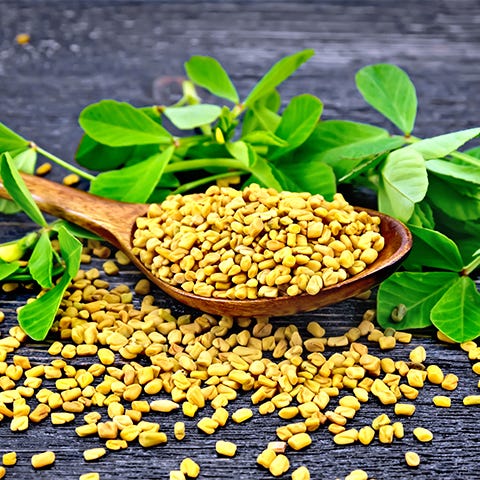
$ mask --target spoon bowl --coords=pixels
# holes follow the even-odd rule
[[[378,258],[363,271],[335,285],[323,288],[317,295],[302,294],[295,296],[281,296],[274,298],[262,298],[251,300],[235,300],[204,297],[186,292],[159,279],[132,253],[132,241],[137,218],[146,214],[149,206],[145,204],[125,203],[100,197],[35,176],[22,174],[24,180],[39,208],[44,212],[71,222],[98,235],[126,254],[137,268],[156,285],[171,297],[189,306],[210,314],[236,316],[284,316],[313,310],[330,305],[360,294],[378,284],[393,273],[410,251],[412,243],[411,233],[401,222],[389,216],[373,210],[358,208],[381,218],[380,231],[385,240],[385,245]],[[6,190],[0,180],[0,197],[10,198]]]

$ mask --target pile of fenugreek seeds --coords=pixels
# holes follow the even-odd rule
[[[161,280],[200,296],[243,300],[284,295],[293,296],[305,293],[315,295],[324,287],[328,287],[359,273],[376,260],[385,243],[379,229],[380,218],[355,209],[345,201],[341,194],[336,194],[332,202],[326,201],[322,196],[305,193],[279,192],[252,184],[242,190],[226,187],[211,186],[205,193],[170,196],[159,205],[151,204],[147,216],[138,218],[133,243],[133,253]]]
[[[94,437],[83,453],[84,463],[91,463],[90,471],[79,476],[80,480],[99,480],[101,475],[95,471],[95,461],[115,451],[129,448],[165,448],[165,443],[186,441],[194,435],[214,435],[217,439],[212,455],[234,460],[243,445],[227,434],[230,426],[244,423],[246,428],[254,415],[273,416],[272,422],[282,422],[263,447],[250,453],[267,476],[308,480],[311,474],[296,453],[327,435],[337,446],[378,442],[386,445],[412,435],[420,442],[430,442],[433,437],[426,420],[415,416],[415,399],[426,382],[437,385],[445,394],[432,397],[433,404],[438,408],[450,406],[449,392],[457,387],[458,377],[426,362],[427,353],[421,345],[410,349],[408,358],[398,359],[391,353],[397,342],[409,343],[412,335],[391,330],[381,331],[374,326],[374,310],[367,310],[359,324],[338,336],[329,336],[318,322],[312,321],[303,326],[270,322],[268,318],[219,318],[206,314],[173,316],[170,310],[156,305],[147,280],[140,280],[133,291],[124,283],[111,287],[105,273],[114,279],[119,270],[118,264],[128,264],[128,259],[118,251],[115,260],[106,260],[111,251],[104,245],[91,243],[92,249],[84,251],[83,260],[88,263],[91,252],[105,259],[102,272],[95,268],[81,271],[66,292],[51,333],[48,347],[49,361],[33,361],[20,350],[28,339],[19,326],[13,326],[0,339],[0,422],[13,432],[23,432],[44,422],[57,426],[70,424],[78,437]],[[158,472],[157,477],[181,480],[196,478],[203,473],[211,479],[214,475],[192,449],[189,456],[178,458],[178,465],[169,472]],[[8,450],[3,455],[0,477],[15,475],[15,463],[25,453]],[[30,456],[32,469],[47,468],[55,462],[54,448]],[[461,345],[473,363],[473,370],[480,375],[480,349],[474,341]],[[384,412],[369,421],[354,419],[358,412],[368,410],[369,403],[379,404]],[[405,468],[418,466],[422,460],[416,451],[405,451]],[[346,480],[365,480],[371,477],[358,468],[342,478]],[[480,395],[464,397],[465,405],[480,404]],[[415,428],[405,428],[401,418],[413,416]],[[377,356],[370,352],[367,343],[386,354]],[[166,415],[176,416],[169,426],[164,420]]]

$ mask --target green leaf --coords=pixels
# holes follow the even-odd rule
[[[29,142],[25,139],[7,127],[7,126],[0,122],[0,153],[2,153],[18,149],[25,149],[29,147]]]
[[[323,105],[321,101],[312,95],[304,94],[292,98],[282,115],[281,120],[275,132],[276,136],[281,138],[288,142],[288,147],[284,147],[274,150],[269,159],[272,160],[280,156],[304,143],[311,134],[316,126],[318,122],[323,109]]]
[[[34,149],[30,148],[17,153],[13,158],[13,162],[17,170],[27,173],[32,174],[34,173],[37,156],[37,153]],[[0,199],[0,212],[7,214],[12,214],[21,211],[21,209],[13,200]]]
[[[409,224],[430,229],[435,229],[435,222],[432,210],[430,206],[426,201],[421,201],[423,202],[416,203],[414,208],[414,212],[412,216],[409,220]]]
[[[429,186],[427,196],[428,200],[450,217],[463,221],[470,220],[475,220],[480,218],[480,200],[466,194],[466,190],[454,188],[450,183],[433,174],[429,176]]]
[[[314,55],[314,50],[308,49],[283,58],[274,65],[255,86],[248,95],[243,103],[247,106],[251,107],[257,100],[275,88],[290,76],[305,62]]]
[[[77,239],[65,228],[59,228],[58,233],[58,237],[61,255],[66,265],[66,271],[71,278],[74,278],[77,274],[79,269],[82,250],[82,243]]]
[[[60,227],[58,236],[60,245],[60,249],[62,257],[66,265],[66,269],[58,284],[34,301],[23,306],[18,313],[18,321],[23,330],[34,340],[43,340],[46,336],[52,325],[59,308],[62,298],[72,279],[77,273],[79,268],[82,249],[82,244],[65,229]]]
[[[184,130],[190,130],[205,125],[213,123],[219,117],[222,112],[222,110],[220,106],[208,104],[200,104],[196,105],[189,105],[181,107],[169,107],[164,109],[163,112],[168,119],[178,128]]]
[[[256,154],[254,150],[248,144],[247,147],[249,150],[249,154],[253,160],[249,169],[253,176],[256,182],[265,187],[269,188],[273,188],[279,191],[284,190],[283,186],[279,183],[278,178],[274,174],[275,169],[273,165],[264,158]]]
[[[11,262],[7,263],[2,263],[4,262],[0,260],[0,281],[2,281],[6,279],[20,268],[20,265],[18,261]]]
[[[478,147],[475,147],[465,151],[464,153],[465,153],[475,158],[480,159],[480,146],[476,146]]]
[[[406,261],[403,265],[406,269],[425,267],[430,267],[458,272],[463,268],[463,261],[459,250],[456,244],[449,238],[440,232],[425,228],[409,225],[411,231],[414,239],[412,249]]]
[[[465,130],[450,133],[430,138],[424,139],[414,143],[409,147],[421,153],[425,160],[427,160],[444,157],[448,155],[456,150],[467,142],[480,134],[480,128],[473,128]]]
[[[260,130],[265,130],[274,133],[281,121],[281,117],[276,113],[267,108],[261,104],[257,104],[252,107],[251,111],[253,114],[259,127],[257,128]]]
[[[132,155],[134,151],[134,146],[118,147],[111,147],[98,142],[89,136],[84,134],[77,149],[75,156],[75,159],[79,165],[94,171],[106,171],[118,168],[125,164]]]
[[[53,286],[52,279],[52,268],[53,250],[48,233],[44,230],[41,234],[34,248],[28,263],[29,272],[34,280],[43,288],[50,288]]]
[[[256,161],[256,156],[254,151],[251,146],[243,141],[237,141],[235,142],[230,142],[225,144],[228,151],[234,158],[240,161],[244,164],[246,170]]]
[[[257,106],[261,105],[275,114],[277,113],[281,105],[281,99],[280,95],[276,89],[263,96],[258,100],[254,103]],[[252,109],[248,108],[247,109],[244,114],[242,124],[242,136],[244,136],[251,132],[262,130],[264,129]],[[278,126],[278,120],[277,123]]]
[[[242,141],[255,145],[278,146],[282,147],[288,145],[286,141],[269,131],[263,130],[256,130],[242,136]]]
[[[450,181],[460,180],[462,182],[468,182],[480,185],[480,168],[472,166],[460,165],[448,161],[437,159],[433,159],[426,162],[426,166],[427,170],[442,176],[445,177],[450,177]]]
[[[397,272],[382,282],[379,288],[377,298],[377,321],[384,328],[391,327],[397,329],[413,329],[424,328],[431,325],[430,311],[444,293],[458,278],[458,274],[451,272]],[[401,322],[394,322],[391,317],[392,309],[401,304],[406,306],[406,314]]]
[[[427,192],[428,184],[427,174],[423,157],[418,153],[407,148],[403,148],[394,151],[389,154],[382,167],[378,195],[379,207],[382,212],[389,214],[403,221],[407,221],[413,213],[414,209],[414,204],[422,200]]]
[[[377,64],[364,67],[356,74],[356,85],[366,102],[381,113],[400,129],[403,133],[408,135],[412,132],[415,122],[417,106],[417,100],[415,88],[407,74],[397,66],[389,64]]]
[[[7,152],[0,156],[0,173],[4,186],[12,198],[34,222],[41,226],[47,226],[47,223],[31,195],[23,180],[15,167],[12,159],[9,153]]]
[[[219,62],[215,59],[207,56],[192,56],[185,64],[185,70],[189,78],[196,84],[204,88],[214,95],[228,100],[236,104],[239,103],[239,99],[238,94],[231,80],[226,72]]]
[[[171,146],[161,153],[152,156],[146,160],[120,170],[115,170],[99,174],[91,183],[90,192],[97,195],[121,201],[135,203],[142,203],[146,202],[154,190],[160,179],[166,166],[170,160],[175,148]]]
[[[102,238],[93,233],[74,224],[64,220],[57,220],[51,225],[52,229],[57,232],[63,228],[69,232],[73,236],[86,239],[100,240]]]
[[[431,314],[432,323],[449,338],[459,343],[475,339],[480,335],[480,295],[474,282],[471,278],[464,276],[460,276],[448,289],[432,309]]]
[[[98,142],[113,147],[117,147],[146,144],[168,144],[172,142],[172,137],[162,126],[150,118],[147,114],[127,103],[110,100],[103,100],[98,103],[87,106],[81,113],[79,118],[79,122],[85,133]]]
[[[21,307],[18,313],[18,321],[22,329],[34,340],[41,341],[46,337],[53,323],[65,291],[71,281],[71,277],[65,273],[58,284],[36,300]]]
[[[332,168],[328,165],[319,161],[314,157],[300,157],[294,154],[290,157],[281,158],[275,165],[276,169],[282,173],[287,178],[295,182],[297,187],[294,191],[307,191],[313,194],[322,194],[327,200],[331,200],[336,192],[336,188],[335,175]]]

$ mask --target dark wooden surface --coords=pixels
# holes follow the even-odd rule
[[[355,89],[353,77],[357,69],[372,62],[394,62],[409,71],[420,97],[416,135],[427,136],[479,125],[480,7],[478,0],[369,1],[251,2],[207,2],[0,0],[0,120],[25,136],[64,158],[71,159],[81,133],[75,119],[86,104],[108,97],[140,105],[174,101],[174,94],[159,88],[161,77],[182,75],[182,64],[193,54],[212,54],[226,66],[243,96],[269,65],[283,55],[311,46],[318,54],[281,88],[286,98],[305,91],[319,96],[325,104],[324,118],[346,118],[389,125],[367,107]],[[478,479],[479,407],[462,407],[463,395],[478,393],[477,378],[465,353],[426,336],[417,336],[411,346],[397,348],[391,355],[404,360],[414,345],[424,344],[428,352],[428,361],[460,376],[459,388],[452,394],[452,409],[434,409],[430,399],[441,390],[431,386],[424,389],[416,403],[418,412],[405,422],[406,438],[391,445],[336,447],[325,428],[313,433],[314,443],[303,452],[289,454],[292,466],[307,465],[314,479],[332,480],[342,478],[355,468],[363,468],[375,479]],[[187,455],[197,460],[202,468],[200,479],[236,478],[246,480],[273,478],[255,465],[255,457],[274,436],[281,419],[256,415],[248,424],[230,426],[223,433],[208,437],[198,432],[193,421],[187,421],[187,439],[147,450],[135,445],[122,452],[113,452],[95,463],[87,464],[80,453],[85,449],[101,445],[99,439],[77,439],[71,425],[53,428],[46,423],[31,427],[27,432],[12,434],[6,422],[0,424],[0,454],[12,450],[18,451],[18,465],[8,468],[7,479],[74,479],[88,471],[99,471],[102,479],[168,479],[168,474]],[[317,312],[275,321],[279,324],[293,321],[302,329],[312,318],[321,322],[332,335],[357,324],[371,302],[352,300]],[[0,215],[0,243],[33,227],[22,214],[11,217]],[[15,309],[25,300],[26,295],[0,293],[0,308],[8,316],[0,328],[2,336],[16,322]],[[52,448],[58,455],[53,468],[36,473],[28,463],[32,453]],[[217,458],[213,445],[218,438],[235,440],[240,448],[234,460]],[[350,425],[362,426],[380,413],[393,411],[372,401]],[[412,439],[411,430],[418,425],[430,427],[435,436],[432,444],[421,444]],[[31,343],[21,350],[39,362],[46,360],[45,345]],[[405,466],[403,456],[406,450],[415,450],[423,457],[420,468],[412,470]],[[126,266],[112,284],[124,282],[133,285],[139,275]],[[156,301],[179,314],[185,310],[155,290]],[[163,430],[171,432],[172,426],[182,415],[172,415],[160,419]],[[23,46],[15,44],[15,34],[29,32],[32,42]],[[249,405],[249,398],[243,395],[234,406]],[[55,169],[51,178],[59,180],[64,172]]]

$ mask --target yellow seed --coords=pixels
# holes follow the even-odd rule
[[[411,451],[409,451],[405,453],[405,460],[408,466],[413,467],[417,467],[420,463],[420,459],[419,455],[415,452]]]
[[[433,439],[433,435],[431,431],[425,428],[421,427],[418,427],[413,430],[413,434],[417,439],[418,440],[422,442],[428,442],[432,440]]]
[[[465,396],[463,399],[463,404],[466,406],[476,405],[480,405],[480,395],[472,395],[468,396]]]
[[[168,413],[174,410],[179,408],[180,405],[177,403],[167,399],[163,399],[159,400],[155,400],[151,402],[150,403],[150,409],[153,411]]]
[[[257,457],[257,463],[264,467],[268,469],[273,461],[276,457],[277,456],[276,452],[272,449],[266,448],[268,449],[263,450]]]
[[[180,465],[180,469],[182,473],[183,473],[187,476],[192,478],[196,478],[199,476],[200,472],[200,466],[195,461],[188,457],[187,457],[182,460],[182,461]]]
[[[301,466],[292,472],[292,480],[310,480],[310,473],[307,467],[303,466]]]
[[[290,467],[290,463],[287,457],[282,454],[278,454],[273,460],[270,464],[268,468],[271,474],[277,477],[282,475],[287,472]]]
[[[253,411],[249,408],[241,408],[233,412],[231,416],[232,420],[236,423],[241,423],[249,419],[253,416]]]
[[[413,415],[415,411],[415,405],[410,404],[398,403],[396,405],[395,403],[394,411],[396,415],[400,415],[409,416]]]
[[[237,446],[232,442],[224,441],[221,440],[217,441],[215,446],[217,454],[232,457],[236,454]]]
[[[218,427],[219,426],[218,422],[208,417],[202,417],[197,423],[197,428],[207,434],[213,434]]]
[[[442,383],[444,379],[444,375],[441,369],[436,365],[429,365],[427,368],[427,375],[428,381],[434,384],[440,384]]]
[[[387,425],[391,424],[391,421],[387,414],[381,414],[375,418],[372,422],[372,428],[375,430],[379,430],[380,426]]]
[[[2,460],[3,465],[8,466],[12,466],[16,464],[17,460],[17,453],[13,451],[12,452],[8,452],[4,454],[3,453]]]
[[[372,427],[368,426],[364,426],[359,430],[358,435],[358,440],[364,445],[369,445],[373,440],[375,435],[375,431]]]
[[[5,467],[1,466],[0,467],[0,479],[5,477],[6,473],[6,471]]]
[[[445,396],[437,395],[438,396],[434,396],[432,400],[433,400],[434,405],[438,407],[445,407],[447,408],[451,406],[451,400],[449,397]]]
[[[63,412],[54,412],[50,414],[51,423],[54,425],[60,425],[65,424],[71,422],[75,419],[75,415],[73,413]]]
[[[226,423],[229,417],[229,413],[228,412],[225,408],[221,407],[220,407],[216,409],[212,415],[211,419],[216,422],[219,426],[225,426]]]
[[[87,423],[76,428],[75,431],[76,432],[78,436],[83,437],[96,434],[98,430],[97,424],[93,423]]]
[[[140,433],[139,437],[139,442],[142,447],[147,448],[161,444],[166,443],[167,441],[167,435],[163,432],[145,431]]]
[[[80,178],[77,174],[73,174],[73,173],[68,175],[63,178],[62,183],[67,186],[73,186],[79,183],[80,182]]]
[[[392,425],[393,429],[393,433],[395,437],[396,438],[401,439],[403,438],[405,434],[404,431],[404,427],[402,422],[394,422]]]
[[[31,463],[34,468],[38,469],[53,464],[55,461],[55,453],[52,451],[46,451],[41,453],[33,455],[31,458]]]
[[[90,472],[80,475],[79,480],[100,480],[100,474],[96,472]]]
[[[345,477],[345,480],[368,480],[368,474],[364,471],[360,469],[359,469],[352,471],[350,474]]]
[[[116,439],[109,439],[105,444],[106,448],[113,451],[117,451],[120,450],[125,449],[128,447],[128,443],[124,440]]]
[[[312,439],[308,433],[299,433],[292,435],[287,441],[288,445],[295,450],[300,450],[308,446],[312,443]]]
[[[83,452],[83,456],[86,461],[89,461],[96,460],[102,457],[107,453],[106,449],[102,447],[100,447],[96,448],[88,449]]]
[[[336,444],[341,445],[345,445],[355,443],[359,438],[359,432],[355,429],[351,428],[353,429],[346,430],[337,434],[333,437],[333,440]]]
[[[100,361],[103,365],[111,365],[114,363],[115,359],[115,355],[113,351],[107,348],[100,348],[97,353],[98,357]]]
[[[441,387],[446,390],[451,391],[456,389],[458,385],[458,377],[454,374],[450,373],[446,375],[445,376],[445,377],[441,384]]]
[[[174,435],[177,440],[182,440],[185,436],[185,423],[180,421],[176,421],[174,425]]]
[[[409,358],[411,362],[419,364],[423,363],[426,359],[426,352],[424,347],[422,346],[418,346],[412,350],[409,355]]]
[[[383,443],[392,443],[394,434],[394,427],[391,425],[384,425],[379,428],[379,430],[378,437],[380,442]]]

